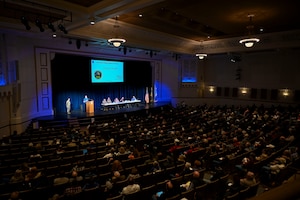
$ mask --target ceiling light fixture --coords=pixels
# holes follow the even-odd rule
[[[201,60],[205,58],[206,56],[207,58],[207,54],[205,53],[196,53],[196,56]],[[199,52],[203,52],[204,51],[204,47],[202,43],[204,42],[202,40],[201,42]]]
[[[197,53],[196,56],[200,59],[202,60],[203,59],[207,56],[207,54],[201,53]]]
[[[250,37],[242,39],[238,42],[245,45],[245,47],[250,48],[254,46],[254,44],[260,41],[261,40],[255,37],[251,37],[251,33],[253,32],[254,26],[252,23],[252,19],[254,16],[254,14],[249,14],[248,17],[250,22],[248,26],[246,27],[248,31],[248,36]]]
[[[95,25],[95,17],[91,17],[90,20],[90,25]]]
[[[115,38],[108,39],[109,44],[110,43],[115,47],[120,47],[124,42],[125,44],[126,40],[122,38],[117,37],[113,37]],[[119,28],[118,22],[117,20],[118,16],[116,16],[115,25],[114,23],[114,28],[116,31],[118,27]]]

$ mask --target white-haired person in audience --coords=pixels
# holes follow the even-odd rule
[[[136,183],[135,184],[135,179],[132,177],[131,176],[128,180],[128,185],[122,188],[121,194],[126,195],[135,193],[140,191],[141,189],[140,185]]]

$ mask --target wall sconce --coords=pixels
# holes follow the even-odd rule
[[[289,96],[289,89],[283,89],[282,91],[282,95],[285,97]]]
[[[212,93],[215,91],[215,87],[213,86],[209,86],[209,92]]]
[[[240,90],[243,95],[247,94],[247,88],[241,88]]]

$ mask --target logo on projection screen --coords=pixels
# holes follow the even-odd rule
[[[96,79],[101,79],[102,75],[103,74],[99,71],[95,71],[94,76]]]

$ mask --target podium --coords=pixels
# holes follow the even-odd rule
[[[94,100],[90,100],[86,102],[86,113],[94,113]]]

